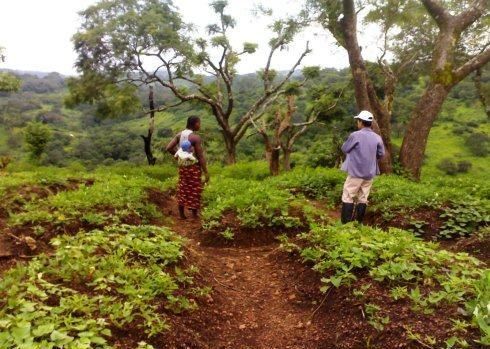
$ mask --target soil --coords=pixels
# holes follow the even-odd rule
[[[167,314],[171,329],[148,340],[143,332],[134,326],[112,330],[115,348],[136,348],[138,342],[145,340],[158,349],[244,349],[248,348],[267,349],[299,349],[424,348],[421,344],[406,337],[408,326],[415,332],[441,339],[450,337],[451,319],[447,318],[447,313],[454,313],[454,309],[439,309],[433,316],[412,312],[407,301],[395,301],[388,295],[389,285],[374,283],[361,298],[352,295],[352,289],[345,287],[331,289],[325,294],[320,292],[321,275],[312,270],[311,265],[304,264],[296,254],[287,253],[280,249],[276,235],[286,233],[293,238],[301,230],[275,229],[240,229],[233,214],[225,217],[230,226],[234,227],[235,239],[230,242],[217,234],[204,231],[198,219],[181,220],[177,218],[177,204],[173,194],[150,189],[147,199],[159,207],[164,217],[150,223],[168,227],[187,238],[185,265],[196,265],[200,269],[195,278],[196,285],[212,287],[209,297],[195,298],[199,306],[197,310],[180,314]],[[390,322],[383,331],[378,331],[369,324],[364,310],[367,303],[383,305],[384,312],[380,316],[390,316]],[[18,258],[0,258],[0,273],[13,265]],[[371,281],[368,275],[358,275],[358,280],[351,288],[359,288]],[[458,250],[478,246],[476,241],[458,246]],[[128,217],[128,224],[140,224],[138,217]],[[0,231],[5,228],[5,218],[0,211]],[[338,211],[328,212],[332,219],[338,219]],[[50,247],[39,244],[39,251]],[[479,247],[488,255],[489,248]]]
[[[449,337],[447,332],[451,327],[450,319],[446,319],[447,309],[441,309],[434,315],[413,314],[407,301],[395,301],[389,296],[388,287],[376,283],[366,293],[362,300],[353,296],[351,290],[345,287],[330,290],[326,295],[320,292],[321,276],[299,260],[299,256],[282,251],[273,231],[263,231],[261,239],[256,239],[251,231],[243,230],[238,232],[239,242],[227,243],[225,239],[218,236],[211,239],[209,233],[202,230],[199,220],[181,220],[177,218],[176,199],[170,194],[151,190],[148,197],[169,217],[162,223],[188,239],[188,262],[200,268],[197,284],[212,286],[213,292],[206,299],[198,300],[199,308],[195,311],[179,315],[169,315],[172,330],[147,341],[157,348],[245,348],[276,349],[283,348],[300,349],[343,348],[421,348],[424,346],[407,338],[407,325],[416,332],[442,339]],[[368,323],[364,309],[364,304],[377,302],[389,308],[382,316],[389,316],[391,321],[381,333],[376,330]],[[131,331],[118,332],[117,347],[125,348],[144,338]],[[370,281],[369,276],[361,276],[354,287],[358,287]],[[248,232],[251,240],[245,241]]]
[[[368,209],[365,219],[365,223],[373,226],[377,226],[386,229],[393,227],[409,230],[413,230],[414,228],[412,222],[416,221],[425,222],[425,224],[421,229],[421,236],[423,239],[431,241],[438,240],[438,234],[443,224],[443,222],[440,216],[443,211],[428,207],[421,207],[409,213],[398,212],[393,219],[386,220],[380,212],[374,212]]]
[[[445,241],[441,241],[441,246],[446,249],[457,252],[465,252],[477,258],[486,263],[487,266],[490,266],[490,233],[483,236],[479,236],[478,234],[474,234],[474,235],[457,239]]]
[[[16,213],[22,211],[25,204],[31,201],[44,199],[49,196],[54,195],[62,191],[68,191],[78,189],[80,185],[90,186],[94,184],[94,180],[90,179],[82,180],[69,178],[65,183],[53,183],[45,186],[31,185],[26,185],[8,190],[3,197],[3,207],[0,203],[0,274],[14,265],[18,262],[23,262],[40,253],[49,253],[52,249],[48,242],[57,234],[60,233],[59,229],[51,224],[42,224],[45,231],[41,236],[37,236],[34,232],[31,225],[27,224],[22,226],[10,227],[6,224],[9,217],[9,212]],[[62,233],[76,232],[82,228],[92,228],[90,227],[84,227],[78,222],[75,222],[63,228]]]

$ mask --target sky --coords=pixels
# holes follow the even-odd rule
[[[98,0],[0,0],[0,45],[5,48],[6,62],[0,64],[0,68],[47,72],[56,71],[66,75],[77,75],[74,65],[76,57],[71,40],[72,36],[80,26],[79,12]],[[229,0],[229,12],[237,21],[237,25],[231,33],[231,43],[239,48],[243,42],[254,42],[260,45],[258,51],[242,60],[237,67],[239,74],[255,72],[265,65],[267,54],[267,43],[271,36],[267,26],[267,20],[254,14],[252,10],[259,1],[251,0]],[[301,54],[308,40],[313,51],[303,60],[303,65],[318,65],[322,67],[342,68],[348,66],[348,59],[344,49],[337,47],[329,34],[323,28],[310,28],[297,36],[294,43],[285,51],[280,52],[273,58],[273,68],[279,70],[288,70]],[[215,17],[210,9],[208,0],[174,0],[174,4],[179,8],[186,22],[194,23],[198,31],[214,21]],[[374,26],[360,28],[360,41],[363,45],[364,58],[374,59],[379,55],[378,40],[379,34]],[[262,2],[272,9],[274,17],[281,17],[293,14],[300,8],[302,0],[269,0]]]

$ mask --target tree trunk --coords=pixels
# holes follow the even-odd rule
[[[152,137],[154,130],[154,117],[155,113],[154,110],[155,108],[154,103],[153,92],[153,88],[154,87],[150,86],[149,93],[149,97],[150,117],[149,126],[147,136],[141,135],[144,142],[144,149],[147,159],[149,165],[152,166],[156,164],[156,158],[153,156],[151,143],[152,141]]]
[[[422,0],[424,5],[439,27],[439,31],[432,54],[431,79],[424,93],[418,102],[409,121],[400,152],[400,161],[405,170],[416,179],[420,178],[424,155],[430,130],[448,94],[452,88],[469,74],[485,65],[490,59],[490,50],[486,49],[457,68],[454,67],[454,51],[462,32],[484,14],[486,0],[477,1],[464,12],[454,16],[436,0]]]
[[[283,148],[283,167],[285,171],[290,171],[291,169],[291,159],[292,149],[289,149]]]
[[[476,72],[474,80],[476,90],[480,101],[487,115],[487,118],[490,119],[490,107],[487,95],[483,89],[482,83],[481,80],[482,76],[482,72],[481,69],[477,69]]]
[[[236,143],[234,140],[232,135],[227,133],[226,131],[223,131],[223,134],[225,143],[226,153],[225,162],[227,165],[231,165],[236,163]]]
[[[363,60],[361,48],[359,45],[357,37],[357,17],[353,0],[343,0],[343,10],[344,16],[341,20],[342,31],[345,42],[345,48],[348,54],[350,67],[353,78],[356,102],[359,111],[364,110],[370,111],[374,114],[377,121],[373,128],[375,132],[381,135],[386,149],[386,155],[379,162],[381,173],[392,173],[391,140],[391,118],[388,112],[384,108],[377,97],[372,83],[369,77]]]
[[[408,171],[411,176],[415,179],[419,179],[423,162],[427,142],[431,128],[450,90],[451,89],[443,85],[431,82],[423,95],[417,104],[413,112],[409,121],[400,151],[400,162],[404,169]]]
[[[365,67],[357,37],[357,18],[355,10],[355,6],[353,0],[343,0],[343,10],[344,16],[341,20],[342,33],[345,43],[345,48],[347,51],[353,79],[354,85],[356,103],[359,110],[371,110],[371,107],[367,90],[367,72]]]
[[[272,176],[275,176],[279,175],[280,169],[280,147],[273,147],[270,151],[270,159],[269,164],[270,172]]]
[[[273,143],[265,131],[260,133],[264,140],[266,160],[269,164],[270,175],[274,176],[278,175],[280,170],[280,151],[281,147]]]

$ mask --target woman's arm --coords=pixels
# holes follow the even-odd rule
[[[170,141],[166,147],[166,151],[170,153],[172,156],[175,155],[176,151],[176,148],[179,143],[180,135],[178,134]]]
[[[194,146],[195,153],[198,160],[203,173],[205,175],[206,181],[206,182],[209,181],[209,174],[208,172],[206,160],[203,149],[201,139],[199,136],[196,136],[195,141],[193,146]]]

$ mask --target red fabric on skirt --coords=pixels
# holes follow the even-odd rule
[[[189,166],[183,166],[179,167],[179,173],[178,192],[177,196],[178,204],[191,209],[200,209],[201,201],[201,195],[203,188],[201,177],[202,176],[200,165],[196,164]]]

